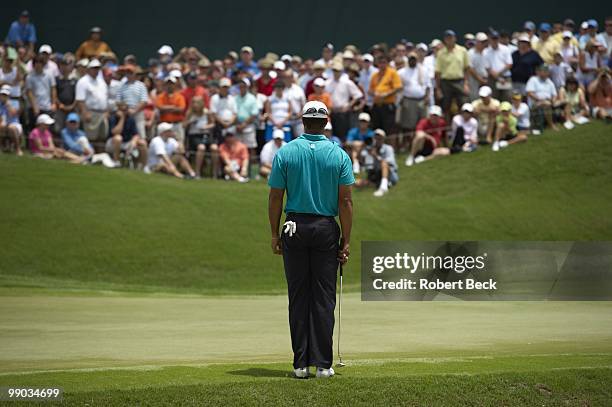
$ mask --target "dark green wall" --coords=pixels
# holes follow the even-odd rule
[[[281,54],[286,52],[310,56],[318,55],[323,43],[330,41],[339,47],[351,43],[363,48],[382,41],[393,43],[401,38],[417,41],[428,41],[449,27],[460,33],[486,30],[490,25],[498,28],[517,29],[527,19],[552,22],[571,17],[578,23],[588,18],[597,18],[602,26],[606,14],[612,14],[611,2],[549,1],[511,0],[504,2],[494,0],[465,2],[455,1],[424,1],[418,2],[378,0],[328,1],[315,0],[305,1],[205,1],[191,2],[104,0],[99,1],[77,0],[52,1],[2,0],[0,7],[0,28],[4,38],[9,25],[21,9],[28,8],[37,27],[40,42],[50,43],[58,51],[75,50],[87,35],[89,27],[96,25],[103,27],[106,39],[119,56],[134,52],[144,63],[146,57],[153,56],[160,45],[167,43],[177,49],[186,45],[194,45],[213,58],[222,56],[230,49],[238,50],[244,44],[251,44],[259,56],[270,50]]]

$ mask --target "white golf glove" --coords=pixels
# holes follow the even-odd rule
[[[296,223],[292,221],[286,221],[283,226],[284,226],[284,233],[289,235],[291,238],[296,231]]]

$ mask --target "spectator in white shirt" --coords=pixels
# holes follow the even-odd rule
[[[493,97],[501,101],[509,101],[511,96],[512,88],[511,74],[512,62],[512,56],[509,48],[499,42],[499,33],[496,31],[491,31],[489,38],[489,47],[485,50],[484,55],[488,72],[490,86],[493,90]]]
[[[162,122],[157,126],[157,136],[152,139],[149,145],[147,165],[145,172],[163,172],[181,179],[184,178],[191,179],[195,177],[195,173],[186,159],[180,152],[181,147],[175,138],[175,134],[173,130],[174,126],[170,123]],[[187,172],[187,176],[185,176],[178,170],[177,166]]]
[[[100,74],[101,64],[97,59],[92,59],[88,65],[87,74],[78,81],[76,85],[76,98],[78,110],[82,119],[83,128],[89,140],[106,140],[109,131],[107,115],[108,109],[108,86]]]
[[[41,58],[43,62],[43,68],[44,72],[48,74],[54,78],[60,75],[59,67],[54,61],[49,58],[52,53],[52,49],[50,45],[45,44],[40,46],[37,56]],[[33,60],[30,60],[26,67],[29,73],[34,69]]]
[[[488,73],[485,55],[485,51],[488,45],[488,36],[482,32],[478,32],[475,37],[475,45],[468,51],[470,67],[469,73],[470,91],[470,101],[476,100],[479,97],[478,92],[480,87],[488,84]]]
[[[418,55],[414,52],[408,53],[408,65],[398,70],[398,74],[402,83],[402,90],[400,103],[399,120],[400,127],[403,133],[407,133],[414,130],[418,121],[426,115],[425,110],[425,105],[428,95],[427,74],[425,69],[422,65],[418,63]]]
[[[374,60],[371,54],[367,53],[362,56],[361,63],[361,69],[358,82],[361,89],[369,89],[370,80],[373,74],[379,70],[372,65]],[[371,108],[373,101],[373,96],[370,95],[366,95],[366,105]]]
[[[542,64],[537,70],[536,75],[529,79],[526,86],[526,91],[529,98],[529,103],[531,110],[531,115],[533,118],[533,128],[539,132],[543,130],[545,121],[554,131],[558,130],[557,126],[553,121],[552,108],[554,103],[557,98],[557,91],[555,85],[549,77],[549,68],[546,64]]]
[[[528,105],[523,102],[523,96],[518,92],[514,92],[512,98],[512,113],[517,119],[517,129],[519,134],[524,134],[525,136],[529,133],[530,127],[530,110]]]
[[[293,72],[289,69],[282,72],[279,79],[284,83],[285,87],[283,93],[291,105],[291,109],[293,113],[288,124],[290,126],[295,137],[302,135],[304,129],[301,118],[301,114],[302,108],[306,102],[305,94],[302,88],[295,83]]]
[[[344,73],[342,64],[338,62],[333,64],[332,68],[333,72],[333,76],[327,80],[326,86],[326,90],[331,96],[332,103],[331,122],[335,135],[344,141],[350,126],[351,114],[354,106],[358,104],[363,95],[357,85]]]
[[[554,63],[550,65],[550,77],[553,82],[558,90],[565,85],[567,77],[573,74],[571,66],[564,61],[561,52],[557,52],[554,56]]]
[[[274,129],[273,131],[272,140],[268,141],[263,147],[260,154],[260,170],[259,172],[261,176],[267,178],[271,171],[274,157],[279,149],[287,143],[284,140],[284,132],[280,129]]]
[[[225,77],[220,79],[219,84],[219,92],[213,95],[210,100],[210,109],[217,125],[215,138],[223,137],[236,122],[237,112],[237,107],[234,96],[229,94],[229,89],[231,86],[231,80]]]
[[[451,153],[458,153],[462,151],[469,152],[474,151],[478,145],[478,123],[476,119],[473,115],[474,109],[471,103],[465,103],[461,108],[461,112],[455,115],[452,120],[452,127],[450,137]]]

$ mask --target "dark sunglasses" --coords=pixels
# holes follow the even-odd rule
[[[320,109],[314,108],[308,108],[304,114],[321,114],[327,116],[328,114],[327,110],[323,108],[318,108]]]

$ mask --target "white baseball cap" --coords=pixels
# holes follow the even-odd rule
[[[286,68],[286,64],[282,61],[279,60],[274,63],[273,68],[276,70],[284,71]]]
[[[478,93],[480,97],[486,97],[491,96],[492,92],[492,89],[488,86],[485,85],[485,86],[480,87],[480,88]]]
[[[50,54],[52,53],[52,49],[50,45],[46,44],[42,45],[41,45],[39,49],[39,53],[46,53]]]
[[[273,130],[272,137],[274,139],[284,139],[285,135],[284,131],[282,129],[276,128]]]
[[[324,87],[326,84],[324,79],[320,77],[318,77],[313,81],[313,85],[315,86]]]
[[[374,134],[378,136],[382,136],[383,138],[386,137],[386,132],[382,129],[379,128],[374,131]]]
[[[571,31],[567,30],[564,30],[562,34],[562,38],[573,38],[573,35]]]
[[[324,130],[332,131],[330,130],[332,130],[332,126],[330,121],[329,120],[324,128]]]
[[[165,55],[173,55],[174,53],[174,52],[171,46],[167,45],[162,45],[158,50],[158,54]]]
[[[51,125],[55,123],[55,120],[48,115],[43,113],[38,116],[36,122],[37,126],[39,124]]]
[[[483,32],[478,32],[475,37],[476,40],[482,42],[487,40],[488,38],[487,34],[486,34]]]
[[[289,63],[292,59],[291,55],[287,54],[283,54],[280,58],[281,61],[289,61]]]
[[[526,34],[522,34],[517,38],[518,42],[526,42],[530,43],[531,42],[529,36]]]
[[[177,83],[177,78],[174,76],[170,74],[165,78],[165,80],[163,81],[168,82]]]
[[[319,101],[308,101],[304,106],[302,110],[302,117],[309,118],[328,118],[329,113],[328,109],[326,105]]]
[[[359,114],[358,119],[359,121],[363,121],[370,122],[371,120],[371,119],[370,115],[366,112],[363,112]]]
[[[442,41],[438,39],[433,39],[431,43],[430,44],[430,48],[434,48],[440,45],[441,43],[442,45]]]
[[[461,108],[461,111],[466,111],[472,113],[474,109],[472,104],[470,103],[464,103]]]
[[[240,80],[240,83],[246,85],[249,89],[251,85],[251,81],[249,79],[245,77]]]
[[[246,52],[252,54],[254,53],[252,47],[248,46],[243,46],[240,51],[241,52]]]
[[[175,77],[177,79],[182,77],[182,74],[180,70],[176,69],[169,71],[169,76]]]
[[[416,49],[419,50],[419,49],[426,52],[428,51],[428,46],[424,43],[421,42],[416,45]]]
[[[229,78],[225,77],[224,77],[220,79],[219,84],[220,87],[230,87],[231,85],[231,81]]]
[[[365,61],[373,62],[374,60],[373,56],[371,54],[367,53],[363,55],[362,58]]]
[[[429,109],[429,115],[433,115],[437,116],[442,117],[442,111],[441,107],[436,105],[432,105]]]
[[[167,122],[163,122],[159,124],[158,125],[157,127],[158,135],[160,135],[165,132],[173,130],[173,125]]]
[[[0,89],[0,94],[9,95],[10,95],[11,91],[11,86],[6,84],[4,86],[3,84],[1,88]]]
[[[102,66],[99,60],[94,58],[89,61],[87,67],[90,68],[99,68]]]

